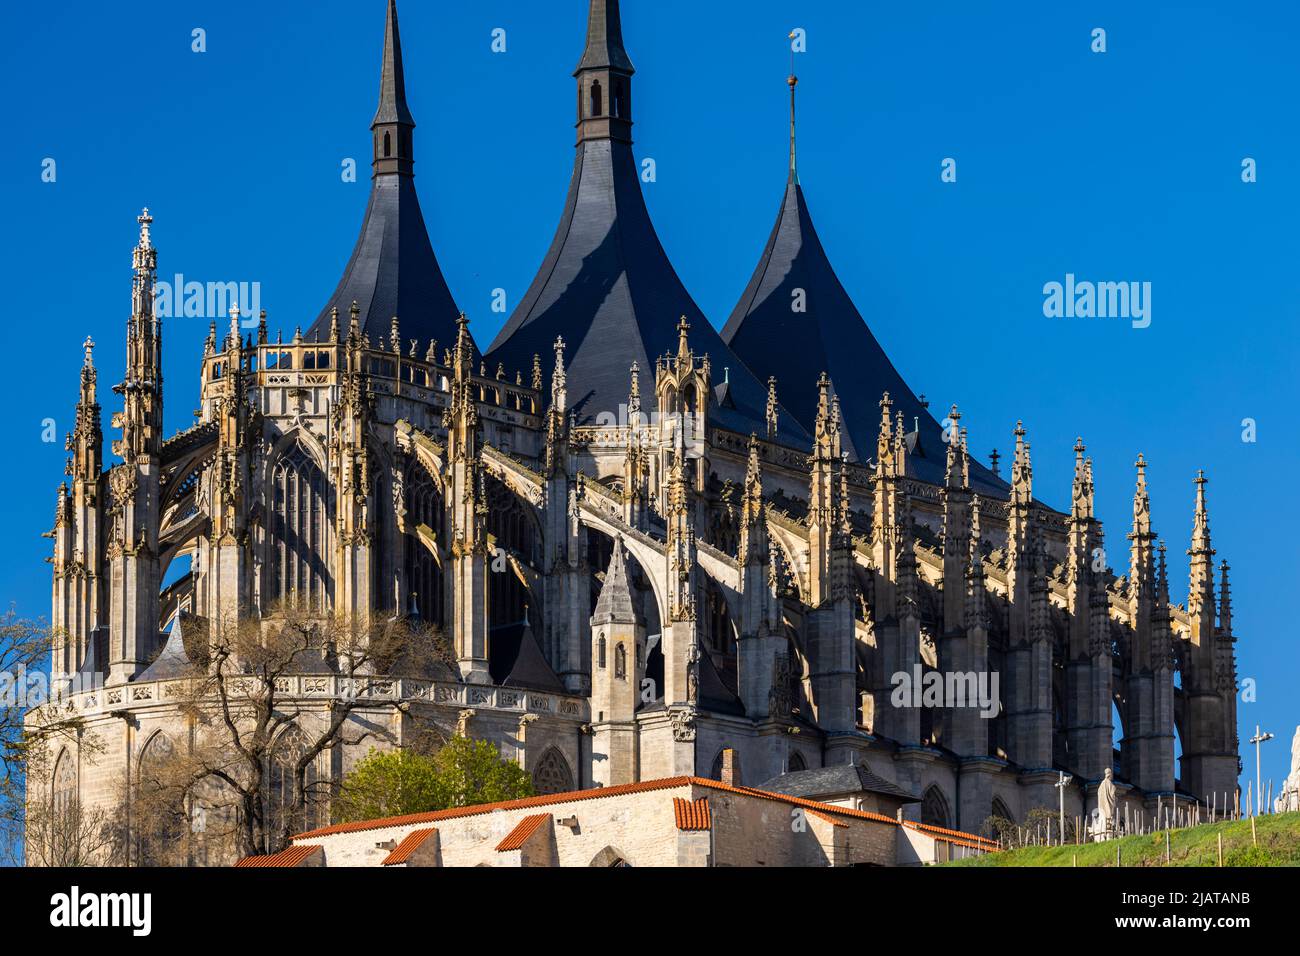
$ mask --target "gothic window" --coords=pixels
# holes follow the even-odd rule
[[[563,756],[556,748],[552,747],[546,750],[538,762],[532,774],[534,789],[538,795],[543,795],[569,792],[575,789],[571,769]]]
[[[951,826],[948,802],[937,786],[931,785],[923,794],[921,813],[921,822],[925,824],[947,828]]]
[[[1010,810],[1000,798],[995,798],[992,804],[991,815],[1005,820],[1014,822],[1014,816]]]
[[[624,109],[624,86],[621,80],[615,82],[612,104],[612,115],[622,118],[625,114]]]
[[[275,465],[271,474],[272,507],[269,564],[271,598],[300,607],[321,611],[328,607],[332,594],[332,581],[327,562],[330,529],[325,475],[301,443],[294,445]]]
[[[619,679],[626,679],[626,653],[624,644],[620,642],[615,649],[615,677]]]
[[[305,798],[303,811],[295,814],[294,803],[297,792],[296,769],[307,748],[306,740],[301,730],[295,728],[281,735],[272,752],[269,762],[267,778],[265,817],[268,832],[274,843],[287,828],[291,833],[313,828],[320,822],[321,792],[319,775],[314,761],[306,766],[303,781]]]
[[[385,130],[383,142],[383,153],[384,157],[389,157],[391,154],[391,134]]]
[[[806,761],[799,752],[794,752],[789,755],[787,762],[787,772],[793,773],[803,771],[807,769]]]
[[[420,527],[425,526],[435,547],[442,541],[443,505],[440,491],[426,470],[413,462],[406,470],[406,512],[405,523],[408,535],[405,552],[407,586],[414,597],[414,602],[422,622],[433,625],[442,625],[442,574],[439,562],[419,534]]]
[[[602,116],[602,92],[600,82],[597,80],[592,82],[591,91],[591,116]]]
[[[51,804],[52,818],[56,821],[67,819],[72,815],[77,803],[77,779],[74,757],[65,749],[59,756],[54,774]]]
[[[630,866],[622,852],[611,846],[606,846],[591,860],[590,867],[603,868],[630,867]]]
[[[134,825],[138,862],[147,866],[178,865],[183,861],[188,820],[183,802],[169,782],[169,768],[175,759],[175,745],[167,734],[158,731],[149,739],[142,750],[139,758],[133,815],[138,822]]]
[[[606,667],[606,640],[603,636],[599,638],[597,648],[598,665],[601,669]]]

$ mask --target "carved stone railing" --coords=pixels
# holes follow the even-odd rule
[[[300,702],[339,699],[374,704],[424,702],[432,704],[559,717],[585,723],[589,718],[589,705],[583,697],[517,688],[406,678],[363,677],[351,678],[332,675],[288,675],[275,680],[278,695]],[[89,717],[186,701],[193,692],[193,678],[137,682],[100,687],[64,695],[48,703],[34,716],[40,724],[77,717]],[[253,681],[234,674],[228,680],[237,695],[240,681]]]

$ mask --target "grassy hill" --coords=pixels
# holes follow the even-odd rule
[[[1077,846],[1031,847],[997,853],[946,864],[950,866],[1097,867],[1115,867],[1118,845],[1122,866],[1217,866],[1217,836],[1223,835],[1224,866],[1300,866],[1300,812],[1257,817],[1257,845],[1252,847],[1251,824],[1249,819],[1172,830],[1170,834],[1170,863],[1165,863],[1165,832]]]

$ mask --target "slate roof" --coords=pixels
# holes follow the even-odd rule
[[[796,797],[809,798],[861,791],[883,794],[901,799],[905,802],[920,802],[920,798],[875,774],[867,767],[860,765],[837,765],[782,774],[758,785],[759,789]]]
[[[337,307],[340,335],[347,336],[352,301],[359,305],[361,327],[375,345],[388,341],[393,316],[398,316],[403,340],[420,339],[422,355],[430,338],[449,345],[455,340],[459,310],[446,283],[433,250],[417,196],[412,175],[385,173],[374,176],[360,235],[336,289],[304,336],[307,340],[327,338],[331,324],[331,310]],[[400,41],[394,4],[390,2],[386,28],[379,103],[373,123],[415,124],[406,103]]]
[[[172,679],[192,675],[196,670],[185,649],[183,631],[183,620],[187,615],[183,612],[175,615],[165,643],[159,654],[149,666],[134,679],[138,682]]]
[[[909,443],[908,474],[929,482],[943,484],[946,467],[946,449],[941,425],[920,402],[889,359],[836,276],[814,227],[801,186],[793,177],[786,187],[772,232],[749,283],[722,332],[722,338],[761,380],[776,376],[781,403],[809,430],[815,425],[818,394],[814,384],[824,370],[840,400],[847,434],[845,446],[852,458],[864,463],[874,458],[879,429],[881,396],[888,391],[909,432],[918,421],[920,454],[915,454],[915,441]],[[971,486],[978,492],[1006,498],[1007,485],[971,456]],[[792,293],[804,289],[806,312],[792,311]]]
[[[486,353],[489,364],[503,363],[508,370],[531,369],[534,354],[549,355],[558,336],[565,339],[568,395],[579,424],[591,423],[603,412],[616,413],[629,396],[629,369],[634,361],[652,376],[657,357],[677,351],[679,319],[684,316],[690,324],[689,344],[697,356],[709,355],[715,385],[727,380],[726,403],[715,402],[710,414],[716,424],[740,433],[765,432],[766,387],[728,349],[681,282],[662,247],[647,210],[631,145],[621,136],[595,134],[580,136],[564,211],[550,247],[530,287]],[[588,44],[578,72],[605,67],[604,61],[624,60],[616,1],[594,0],[590,7]],[[811,445],[807,431],[789,415],[783,415],[780,437],[792,446],[805,449]],[[630,61],[618,68],[631,72]],[[630,128],[630,117],[618,120]]]
[[[636,623],[637,617],[632,598],[632,585],[624,554],[624,549],[621,537],[616,537],[611,558],[592,618],[603,623]]]

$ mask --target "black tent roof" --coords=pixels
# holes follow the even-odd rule
[[[650,375],[659,356],[677,351],[679,319],[685,317],[690,325],[689,344],[696,355],[710,357],[714,385],[726,383],[725,402],[716,396],[710,414],[715,423],[735,431],[765,433],[767,388],[728,349],[681,282],[662,247],[647,210],[630,141],[630,98],[615,102],[613,95],[580,113],[577,151],[566,204],[553,240],[534,281],[489,349],[486,357],[516,371],[530,369],[534,354],[549,355],[558,336],[565,340],[568,396],[580,423],[593,422],[603,412],[616,414],[629,396],[629,368],[633,362]],[[580,90],[589,73],[593,84],[630,85],[632,67],[623,46],[616,1],[591,0],[587,46],[577,72]],[[779,438],[796,447],[809,447],[806,429],[784,414]]]
[[[947,451],[941,426],[902,378],[864,321],[834,272],[815,230],[801,186],[793,176],[786,188],[776,221],[753,276],[722,332],[722,338],[759,378],[776,377],[783,405],[808,429],[814,426],[817,410],[817,392],[813,385],[824,371],[829,376],[833,394],[839,397],[845,426],[845,451],[862,463],[874,458],[880,423],[881,394],[888,392],[908,431],[917,431],[909,442],[908,474],[940,485],[945,478]],[[978,492],[1005,497],[1007,485],[971,457],[971,486]],[[795,289],[802,289],[806,311],[796,312],[792,307]]]
[[[421,354],[430,338],[450,344],[455,340],[459,310],[446,283],[431,244],[414,185],[409,139],[414,123],[406,103],[400,41],[395,3],[390,0],[387,17],[379,102],[371,130],[390,125],[398,135],[395,155],[403,157],[397,171],[379,171],[378,161],[361,230],[350,259],[335,290],[305,336],[326,339],[331,325],[331,311],[337,308],[340,333],[347,335],[351,303],[359,304],[361,329],[376,343],[388,340],[393,316],[398,316],[403,340],[421,339]],[[376,160],[380,158],[379,137],[376,132]],[[388,170],[397,162],[393,160],[381,164]]]

